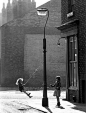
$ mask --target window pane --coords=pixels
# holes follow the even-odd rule
[[[69,59],[71,62],[72,58],[72,43],[69,43]]]
[[[77,37],[75,35],[74,39],[75,43],[75,49],[77,49]]]
[[[78,64],[74,63],[74,86],[77,86],[77,65]]]
[[[72,86],[74,86],[74,64],[72,62]]]
[[[69,83],[71,84],[68,85],[72,86],[72,73],[71,69],[72,71],[72,66],[70,62],[69,70],[70,68],[69,72],[70,70],[70,79]]]
[[[71,11],[71,0],[68,0],[68,13],[72,12]]]
[[[74,56],[75,50],[75,44],[73,39],[72,48],[72,61],[74,61],[75,55]]]
[[[70,86],[77,86],[77,63],[73,63],[75,62],[71,63],[70,64]]]

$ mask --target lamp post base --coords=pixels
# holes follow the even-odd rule
[[[42,106],[44,107],[48,107],[48,98],[42,98]]]

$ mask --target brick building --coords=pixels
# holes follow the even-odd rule
[[[29,84],[29,87],[42,87],[43,81],[43,57],[43,37],[44,37],[43,33],[43,29],[45,22],[46,17],[39,17],[37,14],[37,9],[35,9],[31,11],[26,15],[22,18],[16,19],[7,23],[2,26],[1,27],[2,49],[1,55],[1,86],[15,86],[16,79],[20,77],[23,77],[25,81],[26,82],[34,72],[35,70],[36,72],[34,75],[27,84],[27,87]],[[62,44],[61,47],[59,47],[57,46],[57,42],[60,36],[60,32],[55,28],[55,25],[59,26],[61,22],[61,5],[60,0],[53,2],[56,0],[52,0],[41,6],[39,8],[43,7],[47,7],[49,10],[49,19],[46,28],[47,51],[46,55],[47,59],[46,58],[47,64],[47,75],[48,87],[49,85],[49,84],[55,81],[55,77],[56,75],[60,75],[62,80],[62,86],[65,86],[66,82],[65,77],[65,53],[66,48],[65,47],[65,39],[62,40]]]
[[[57,27],[61,32],[61,36],[62,38],[66,38],[67,42],[67,46],[66,59],[67,59],[66,66],[66,75],[67,81],[66,85],[67,87],[66,92],[67,96],[67,100],[72,101],[80,102],[82,103],[86,103],[86,0],[61,0],[61,26]]]

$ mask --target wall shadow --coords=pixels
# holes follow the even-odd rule
[[[71,108],[73,109],[81,111],[86,112],[86,104],[74,103],[73,103],[75,106]]]
[[[74,105],[75,106],[70,108],[81,111],[86,112],[86,104],[84,103],[75,103],[71,101],[68,101]],[[64,99],[61,100],[66,101],[67,101],[65,97]]]

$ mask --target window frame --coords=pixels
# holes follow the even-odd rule
[[[78,57],[77,57],[78,56],[78,48],[77,48],[79,46],[77,45],[77,35],[71,35],[71,36],[68,36],[69,39],[69,41],[68,41],[69,44],[68,45],[70,46],[68,47],[69,48],[69,52],[68,53],[69,53],[69,87],[78,87]],[[73,39],[72,38],[73,38]],[[71,40],[72,39],[72,40]]]

